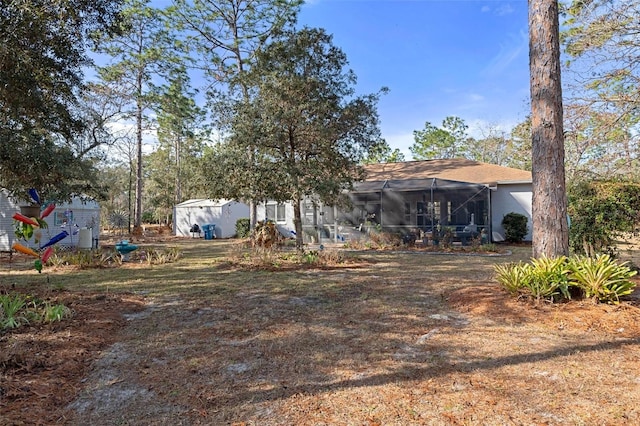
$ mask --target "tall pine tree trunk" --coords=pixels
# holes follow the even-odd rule
[[[565,185],[563,117],[560,62],[558,0],[529,0],[530,72],[532,144],[533,210],[533,257],[537,258],[542,256],[555,257],[568,254],[569,250],[568,240],[567,201]]]
[[[137,153],[136,176],[134,222],[134,228],[140,228],[142,223],[142,204],[143,182],[142,163],[143,159],[142,154],[142,143],[143,121],[143,114],[141,100],[137,101],[136,119],[137,133],[136,135],[137,139],[136,143],[137,147]],[[140,81],[140,87],[142,84]]]

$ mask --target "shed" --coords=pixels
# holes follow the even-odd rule
[[[236,233],[236,221],[241,218],[249,218],[249,205],[233,200],[190,199],[174,206],[174,231],[176,236],[192,236],[190,230],[195,223],[202,229],[204,225],[215,224],[215,238],[232,238]]]
[[[12,217],[14,213],[19,211],[19,207],[18,204],[8,197],[8,192],[3,189],[0,192],[0,251],[5,252],[9,252],[15,239],[14,230],[14,226]]]
[[[55,235],[64,230],[68,231],[69,237],[59,243],[65,246],[76,246],[80,245],[81,248],[98,247],[100,228],[100,204],[94,200],[76,197],[69,203],[65,203],[57,204],[56,207],[47,219],[50,234]],[[83,233],[83,229],[87,230],[90,229],[90,235]],[[90,241],[84,239],[88,237]]]
[[[91,229],[90,235],[85,229],[82,233],[83,239],[81,246],[85,248],[97,247],[100,229],[100,207],[97,201],[76,197],[69,203],[57,204],[55,208],[45,220],[49,225],[48,229],[44,230],[41,238],[42,242],[46,242],[53,236],[58,234],[64,230],[70,235],[59,243],[61,245],[75,247],[80,244],[81,228]],[[21,203],[9,198],[7,190],[0,190],[0,251],[10,251],[13,243],[16,239],[14,232],[14,221],[12,217],[16,212],[20,212]],[[27,245],[34,247],[34,241],[29,241]]]

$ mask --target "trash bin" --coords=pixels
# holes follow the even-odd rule
[[[215,224],[206,224],[202,226],[202,229],[204,233],[204,239],[207,240],[211,240],[215,238]]]

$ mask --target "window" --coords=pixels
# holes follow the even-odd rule
[[[277,222],[286,222],[286,210],[284,204],[266,204],[266,218],[273,221],[274,220]]]
[[[54,225],[57,226],[67,225],[73,223],[73,211],[69,210],[65,210],[64,212],[54,212]]]

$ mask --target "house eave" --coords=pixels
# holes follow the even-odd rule
[[[507,185],[526,184],[531,184],[533,180],[529,179],[525,179],[527,180],[507,180],[497,181],[496,184],[501,185]]]

